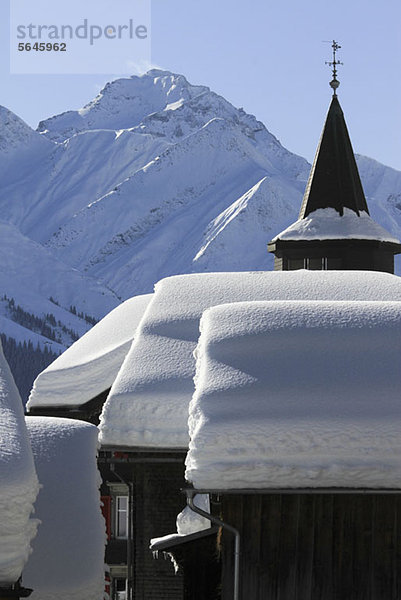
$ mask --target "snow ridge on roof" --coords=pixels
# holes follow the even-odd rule
[[[33,544],[33,552],[24,571],[24,585],[34,589],[31,600],[98,600],[103,598],[104,584],[104,547],[106,539],[104,519],[101,514],[99,489],[101,482],[96,463],[97,443],[97,428],[93,425],[77,420],[48,417],[27,417],[26,422],[30,434],[35,463],[39,479],[42,485],[36,505],[36,512],[42,523]]]
[[[309,271],[275,272],[254,272],[212,273],[173,276],[162,280],[155,286],[155,295],[138,329],[137,335],[116,379],[103,409],[100,427],[100,443],[110,446],[186,448],[189,440],[187,420],[189,403],[194,390],[195,359],[193,355],[199,336],[199,321],[204,310],[214,305],[232,302],[259,300],[401,300],[401,278],[386,273],[358,272],[317,272]]]
[[[298,220],[275,237],[272,241],[283,240],[301,240],[354,239],[375,240],[399,244],[399,240],[392,235],[370,217],[368,213],[360,211],[359,215],[349,208],[344,208],[344,214],[340,215],[334,208],[321,208],[310,213],[305,217]]]
[[[35,536],[38,523],[37,519],[32,519],[33,505],[39,490],[28,433],[25,424],[23,412],[23,404],[8,365],[4,357],[0,341],[0,523],[0,586],[15,583],[19,578],[31,551],[31,540]]]
[[[400,403],[401,373],[399,362],[401,351],[401,302],[362,302],[282,301],[239,303],[213,307],[204,313],[201,323],[201,335],[197,349],[196,390],[190,405],[189,424],[191,439],[187,462],[186,478],[199,488],[340,487],[401,487],[401,407]]]
[[[43,371],[39,374],[34,383],[27,406],[28,410],[32,407],[39,406],[72,405],[80,405],[90,400],[99,394],[110,388],[129,349],[135,334],[136,328],[154,294],[147,294],[129,299],[117,307],[78,340]]]

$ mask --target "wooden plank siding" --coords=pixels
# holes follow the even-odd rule
[[[401,492],[393,495],[367,494],[266,494],[222,495],[221,500],[221,516],[224,521],[238,529],[241,535],[240,600],[399,600],[401,596]],[[223,575],[222,580],[222,600],[231,600],[233,591],[233,535],[224,530],[222,538]]]
[[[278,562],[280,542],[281,520],[281,507],[282,497],[278,495],[276,496],[262,496],[262,514],[260,527],[261,533],[261,538],[260,547],[261,551],[260,568],[260,588],[266,591],[266,597],[276,598],[278,591],[278,571],[276,567]],[[269,541],[268,545],[266,542],[267,538]]]

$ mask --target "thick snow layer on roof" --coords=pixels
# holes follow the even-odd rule
[[[333,208],[316,209],[305,218],[298,220],[282,232],[275,237],[272,241],[281,240],[306,240],[341,239],[354,239],[377,240],[384,242],[400,243],[398,239],[393,236],[381,226],[377,223],[365,212],[360,212],[359,216],[351,209],[345,208],[342,216]]]
[[[6,360],[5,360],[0,341],[0,587],[15,583],[19,578],[30,553],[30,543],[36,532],[37,520],[30,518],[39,487],[27,430],[25,425],[22,402]]]
[[[337,487],[401,487],[401,407],[400,400],[401,378],[401,302],[312,302],[256,302],[216,306],[205,312],[201,322],[201,334],[197,350],[196,390],[190,406],[189,424],[191,439],[187,462],[186,478],[199,488]]]
[[[154,298],[140,326],[135,340],[113,385],[101,417],[100,440],[102,444],[110,446],[186,447],[189,441],[187,423],[188,407],[194,388],[195,359],[193,355],[199,335],[199,320],[204,310],[213,305],[231,302],[254,300],[401,300],[401,278],[386,273],[339,271],[316,272],[310,271],[294,271],[290,272],[259,272],[213,273],[175,276],[164,279],[156,285]]]
[[[36,468],[42,486],[36,505],[36,512],[42,523],[33,544],[33,552],[24,571],[24,585],[34,589],[31,600],[99,600],[103,597],[104,581],[104,565],[105,523],[101,514],[99,489],[100,479],[96,463],[97,441],[97,428],[93,425],[75,420],[47,417],[27,417],[26,421],[30,435]]]
[[[113,310],[62,354],[36,378],[26,408],[37,406],[74,405],[81,405],[111,387],[125,356],[129,349],[135,334],[136,329],[153,295],[153,293],[134,297],[124,302]]]

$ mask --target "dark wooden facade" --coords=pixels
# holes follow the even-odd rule
[[[241,537],[240,600],[395,600],[401,598],[401,491],[395,494],[365,493],[314,493],[221,495],[221,515],[223,520],[239,530]],[[222,578],[222,600],[231,600],[233,596],[233,535],[223,531],[222,542],[223,571]]]
[[[170,560],[155,560],[150,548],[150,539],[170,534],[176,531],[176,516],[185,507],[185,499],[179,491],[184,485],[184,467],[185,451],[152,451],[144,449],[126,449],[116,451],[102,450],[99,457],[99,468],[103,479],[102,496],[107,496],[110,482],[125,481],[132,486],[132,535],[130,548],[132,571],[131,575],[132,597],[136,600],[184,600],[184,586],[182,574],[175,572],[174,567]],[[106,563],[110,565],[127,564],[128,540],[117,539],[112,535],[106,547]]]
[[[13,585],[9,587],[0,587],[0,600],[17,600],[21,598],[26,598],[30,596],[33,590],[26,588],[22,587],[19,580]]]
[[[268,244],[268,250],[275,254],[275,261],[274,270],[282,271],[302,269],[315,270],[367,270],[394,273],[394,255],[400,251],[400,245],[376,240],[359,240],[347,239],[331,240],[289,241],[280,239]]]
[[[171,539],[158,541],[152,548],[156,551],[160,560],[162,554],[167,554],[172,557],[179,573],[183,575],[184,589],[184,600],[221,600],[221,562],[220,557],[219,530],[217,526],[202,531],[182,537],[176,536]]]

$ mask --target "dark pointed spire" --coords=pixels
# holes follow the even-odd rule
[[[370,218],[368,209],[343,113],[336,93],[339,86],[337,75],[337,65],[341,64],[336,57],[336,51],[341,47],[333,40],[333,60],[328,63],[332,68],[332,80],[329,84],[333,90],[333,96],[304,195],[298,220],[276,236],[268,244],[268,250],[275,255],[274,270],[318,269],[349,270],[370,270],[394,273],[394,255],[401,253],[401,243]],[[317,210],[328,208],[336,210],[324,211]]]
[[[301,207],[299,218],[304,218],[310,213],[317,209],[324,208],[335,208],[342,216],[345,208],[349,208],[359,215],[360,211],[364,211],[369,214],[351,143],[347,129],[343,113],[334,89],[333,96],[306,189]]]
[[[345,208],[350,208],[359,216],[360,211],[364,211],[369,214],[367,205],[357,167],[343,112],[339,103],[336,91],[340,84],[337,78],[337,66],[344,64],[337,59],[336,53],[341,47],[334,39],[332,43],[333,56],[332,61],[326,62],[332,69],[332,78],[330,85],[333,90],[333,98],[327,116],[305,192],[298,219],[304,218],[310,213],[319,208],[334,208],[342,216]]]

